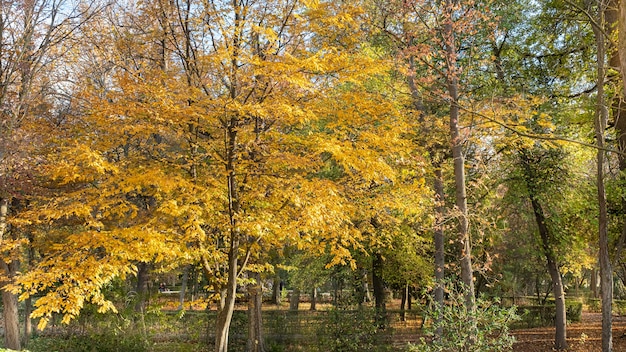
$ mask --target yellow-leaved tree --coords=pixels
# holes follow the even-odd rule
[[[82,49],[100,65],[83,71],[81,89],[76,91],[81,104],[63,126],[63,134],[49,142],[54,149],[45,164],[55,195],[38,201],[30,214],[32,222],[46,224],[47,232],[39,236],[40,251],[46,254],[38,267],[19,278],[24,297],[42,292],[33,316],[42,317],[41,326],[55,311],[65,315],[65,322],[75,317],[86,302],[96,303],[103,311],[114,308],[102,294],[102,288],[114,278],[137,273],[137,262],[179,266],[199,260],[219,301],[215,337],[215,351],[226,352],[238,281],[247,270],[259,270],[267,252],[287,245],[331,255],[330,265],[350,262],[350,249],[360,247],[364,229],[356,227],[353,220],[388,213],[399,205],[387,206],[383,191],[374,202],[365,195],[373,189],[391,189],[395,181],[397,193],[416,195],[421,191],[421,182],[411,174],[397,175],[411,158],[404,136],[404,118],[384,94],[370,83],[387,72],[388,65],[364,44],[359,5],[339,2],[282,0],[268,1],[169,2],[147,1],[133,7],[115,9],[117,14],[82,32],[93,43]],[[263,350],[261,336],[251,336],[251,350]],[[342,169],[336,177],[327,173],[330,166]]]
[[[17,297],[11,289],[18,272],[27,270],[28,260],[24,263],[24,254],[30,253],[28,224],[17,219],[28,206],[30,197],[41,190],[38,186],[37,167],[42,159],[44,137],[50,132],[49,126],[61,119],[67,99],[62,93],[66,72],[62,69],[66,51],[78,28],[88,21],[97,8],[96,3],[84,4],[80,2],[3,0],[0,4],[0,251],[3,258],[0,262],[0,288],[2,292],[5,347],[16,350],[21,350]],[[25,342],[30,332],[30,319],[25,318]],[[30,308],[30,300],[24,305],[27,316]]]

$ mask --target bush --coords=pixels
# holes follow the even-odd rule
[[[33,351],[81,352],[144,352],[149,350],[149,346],[141,335],[132,334],[126,335],[118,335],[110,334],[75,335],[65,339],[57,337],[38,337],[31,340],[28,347]]]
[[[340,308],[333,308],[325,317],[324,321],[321,322],[317,336],[319,336],[318,343],[319,351],[355,352],[366,351],[380,351],[382,347],[378,347],[379,329],[375,316],[375,311],[370,309],[349,310]]]
[[[509,325],[519,319],[516,313],[516,307],[503,308],[497,299],[490,301],[483,299],[477,299],[475,311],[469,311],[464,304],[465,294],[465,289],[451,289],[448,299],[443,308],[431,303],[425,312],[426,319],[432,322],[424,327],[426,337],[421,339],[420,344],[408,346],[410,352],[451,352],[470,351],[493,352],[510,350],[514,342],[514,338],[509,332]],[[436,339],[435,334],[438,328],[442,328],[442,336]],[[472,326],[473,321],[476,325]]]
[[[566,300],[566,312],[568,321],[573,322],[580,322],[582,317],[582,312],[583,306],[582,302],[575,300]]]
[[[613,303],[613,313],[619,315],[625,315],[626,313],[626,301],[622,300],[614,300]]]
[[[544,305],[521,306],[517,308],[521,312],[521,320],[513,326],[517,327],[530,328],[555,325],[556,309],[554,301],[548,301],[548,303]],[[573,322],[578,322],[581,320],[583,304],[579,301],[575,300],[566,300],[566,313],[568,321]]]

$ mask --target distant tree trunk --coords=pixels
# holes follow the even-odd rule
[[[410,285],[408,288],[407,306],[407,310],[412,310],[412,305],[413,293],[413,289]]]
[[[28,297],[24,302],[24,325],[23,348],[27,348],[30,339],[32,334],[32,320],[30,316],[32,312],[32,298]]]
[[[198,270],[196,270],[192,265],[191,270],[190,277],[192,285],[191,286],[191,301],[195,301],[196,298],[198,293],[199,279],[199,275]]]
[[[380,253],[375,254],[373,259],[372,276],[373,287],[374,293],[375,307],[379,310],[385,310],[385,299],[384,282],[381,275],[383,268],[383,259]]]
[[[149,264],[144,262],[140,262],[137,267],[138,269],[137,273],[136,294],[137,300],[134,308],[135,312],[145,312],[145,305],[148,294],[149,269]]]
[[[183,271],[182,282],[180,291],[179,296],[179,305],[178,310],[184,310],[184,305],[186,292],[188,284],[189,270],[189,266],[185,266],[185,267]]]
[[[251,277],[255,279],[255,282],[248,285],[248,314],[249,322],[247,348],[247,352],[265,352],[263,335],[262,316],[262,287],[260,273],[251,273]]]
[[[311,311],[315,311],[316,310],[317,296],[317,289],[315,286],[312,290],[311,295],[311,300],[310,309]]]
[[[370,292],[368,276],[367,270],[363,270],[362,279],[362,285],[364,293],[364,303],[368,303],[372,301]]]
[[[276,305],[280,305],[281,303],[281,288],[282,290],[281,284],[281,280],[279,275],[275,275],[273,280],[272,293],[272,304]]]
[[[568,349],[568,344],[566,338],[567,333],[566,316],[565,295],[558,263],[553,253],[551,245],[551,236],[545,220],[545,216],[539,203],[532,191],[530,197],[542,243],[543,251],[547,261],[548,270],[552,280],[552,291],[555,298],[556,311],[555,326],[555,349]]]
[[[292,291],[290,298],[290,310],[295,311],[299,310],[300,296],[300,289],[296,288]]]
[[[360,308],[366,301],[366,290],[365,281],[367,277],[364,269],[360,268],[353,272],[352,280],[352,284],[354,293],[353,294],[354,300]]]
[[[593,298],[597,298],[599,297],[597,277],[598,277],[597,269],[593,268],[590,273],[591,276],[590,281],[591,290]]]
[[[605,75],[606,75],[604,63],[606,55],[605,40],[603,29],[594,25],[593,28],[596,41],[597,55],[597,83],[595,125],[596,141],[598,148],[596,152],[597,156],[597,195],[599,210],[598,218],[600,277],[601,275],[602,315],[602,352],[612,352],[612,310],[613,288],[613,271],[611,265],[609,254],[609,245],[607,225],[608,221],[606,193],[605,192],[604,175],[605,153],[604,149],[605,139],[604,135],[608,119],[608,110],[606,106],[604,94]],[[597,1],[598,9],[598,18],[597,22],[601,27],[604,23],[604,17],[605,11],[603,7],[603,0]]]
[[[403,289],[402,291],[401,298],[401,303],[400,307],[401,313],[401,321],[406,321],[406,308],[409,295],[408,292],[408,287],[409,289],[408,282]]]
[[[376,316],[376,321],[380,329],[385,327],[386,310],[386,306],[385,287],[384,282],[382,278],[383,266],[384,265],[382,256],[380,253],[376,253],[373,258],[372,265],[372,279],[374,295]]]

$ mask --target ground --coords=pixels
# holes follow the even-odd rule
[[[601,313],[595,313],[583,312],[581,322],[568,325],[567,329],[569,348],[568,352],[601,352]],[[512,333],[516,336],[517,342],[514,346],[513,351],[526,352],[550,352],[554,351],[554,328],[535,328],[531,329],[516,330]],[[613,351],[618,352],[626,352],[626,317],[618,316],[613,316],[613,342],[614,346]]]

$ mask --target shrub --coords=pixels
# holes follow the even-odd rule
[[[366,351],[378,351],[382,349],[377,342],[379,335],[379,328],[375,318],[375,311],[370,309],[365,309],[351,310],[340,308],[334,308],[328,312],[324,319],[319,326],[318,338],[318,343],[319,351],[355,352]]]
[[[425,335],[418,344],[409,346],[409,352],[451,352],[470,351],[493,352],[510,350],[515,339],[509,332],[509,325],[520,318],[516,315],[516,307],[503,308],[497,299],[489,301],[481,298],[477,300],[475,311],[469,311],[464,304],[464,289],[451,289],[446,303],[443,308],[431,303],[425,312],[425,316],[431,323],[424,326]],[[442,328],[442,336],[436,339],[436,332],[438,328]],[[473,321],[476,325],[472,326]]]
[[[513,325],[516,327],[529,328],[550,326],[555,324],[556,309],[554,301],[549,301],[544,305],[520,306],[517,308],[521,312],[521,318],[519,322]],[[580,301],[574,300],[566,300],[566,313],[568,321],[573,322],[579,322],[581,319],[583,305]]]

